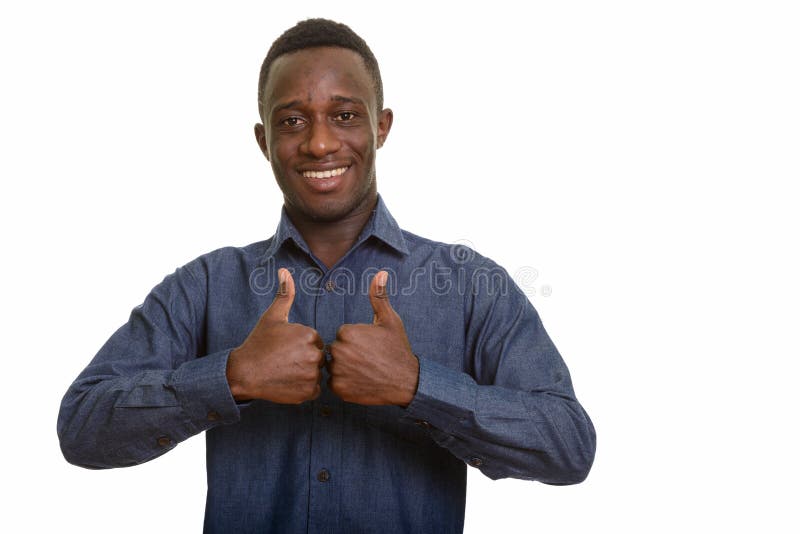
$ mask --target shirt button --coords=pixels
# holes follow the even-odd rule
[[[469,460],[469,464],[474,467],[479,467],[483,465],[483,460],[477,457],[474,457]]]
[[[430,424],[427,421],[423,420],[416,420],[415,423],[417,425],[424,428],[430,428]]]
[[[157,439],[157,444],[162,447],[164,447],[169,446],[172,442],[170,438],[166,436],[162,436]]]
[[[330,474],[328,470],[326,469],[322,469],[322,470],[318,472],[317,477],[318,481],[322,482],[326,482],[330,480]]]
[[[332,413],[332,411],[330,407],[326,405],[327,406],[322,406],[320,410],[320,413],[322,417],[329,417]]]
[[[211,422],[214,422],[220,420],[220,416],[218,412],[214,411],[210,411],[207,415],[207,420]]]
[[[333,291],[336,287],[336,286],[335,282],[331,279],[330,279],[326,282],[325,287],[325,289],[329,292]]]

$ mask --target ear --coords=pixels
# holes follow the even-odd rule
[[[378,149],[382,147],[391,129],[393,121],[393,113],[391,109],[387,108],[380,112],[378,117],[377,138],[377,143]]]
[[[254,131],[256,139],[260,149],[268,162],[270,159],[269,152],[266,140],[266,137],[264,125],[260,123],[256,123],[254,127]]]

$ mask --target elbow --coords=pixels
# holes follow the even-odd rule
[[[80,467],[90,469],[100,469],[104,467],[96,465],[87,460],[87,455],[72,443],[61,439],[60,444],[62,454],[66,461],[71,464]]]
[[[59,435],[59,441],[62,454],[65,460],[69,463],[76,466],[91,469],[98,469],[102,467],[93,464],[92,462],[88,461],[89,456],[75,440]]]
[[[596,433],[590,420],[586,417],[586,424],[580,432],[576,432],[570,440],[562,441],[561,450],[554,454],[550,463],[551,468],[546,478],[541,481],[551,485],[571,485],[580,483],[586,480],[594,462],[596,447]]]
[[[71,432],[59,420],[58,431],[59,444],[64,459],[69,463],[76,466],[89,469],[100,469],[108,467],[97,461],[96,455],[91,449],[87,440],[81,438],[78,434]]]
[[[62,454],[65,460],[69,463],[78,467],[94,470],[109,469],[119,467],[124,467],[137,464],[135,462],[126,462],[109,453],[108,447],[103,447],[97,440],[68,433],[62,433],[59,428],[59,441]]]
[[[87,432],[89,425],[78,417],[75,411],[65,398],[58,415],[57,424],[57,433],[60,449],[65,460],[69,463],[76,466],[89,469],[102,469],[110,467],[105,457],[107,453],[101,445],[96,434]]]
[[[594,456],[594,450],[590,452],[586,451],[573,451],[569,457],[551,460],[548,464],[547,468],[536,477],[540,482],[550,485],[571,485],[578,484],[586,480],[592,467]]]
[[[578,484],[586,480],[589,474],[593,462],[592,459],[582,459],[577,462],[573,462],[568,466],[560,467],[552,470],[547,478],[541,481],[550,485],[571,485]]]

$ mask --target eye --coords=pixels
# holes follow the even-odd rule
[[[336,115],[336,121],[347,122],[352,120],[356,117],[355,113],[347,111],[343,111],[345,112],[341,112]]]
[[[299,126],[302,122],[302,118],[292,116],[284,119],[280,121],[280,124],[284,126],[293,127]]]

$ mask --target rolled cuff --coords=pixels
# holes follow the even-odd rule
[[[228,349],[189,361],[180,366],[173,374],[171,384],[175,391],[176,396],[184,412],[188,417],[196,432],[200,432],[221,424],[228,424],[238,422],[241,418],[239,408],[231,393],[226,374],[227,362],[231,350]]]
[[[453,433],[471,421],[474,413],[477,391],[476,384],[472,378],[465,373],[451,369],[432,360],[418,355],[419,365],[419,377],[417,391],[412,401],[406,408],[406,416],[427,424],[448,433]]]

